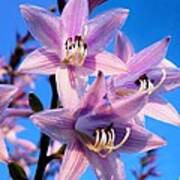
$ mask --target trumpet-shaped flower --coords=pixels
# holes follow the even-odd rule
[[[163,39],[146,48],[138,53],[135,54],[131,43],[128,39],[123,33],[119,32],[117,36],[116,43],[116,54],[126,63],[128,68],[128,72],[123,75],[121,75],[114,77],[109,81],[109,85],[111,97],[115,98],[119,97],[120,98],[133,94],[136,92],[141,91],[151,90],[152,92],[148,102],[141,112],[141,113],[162,121],[176,125],[180,125],[180,117],[178,113],[172,105],[163,98],[159,96],[159,92],[160,93],[166,92],[176,88],[180,87],[180,70],[172,63],[168,60],[164,58],[166,54],[168,43],[169,45],[169,36]]]
[[[9,103],[16,90],[13,86],[4,85],[0,85],[0,115],[2,116],[4,112],[5,109]],[[2,135],[0,130],[0,161],[7,162],[8,162],[9,158],[8,152],[7,151],[6,146],[4,142],[3,136]],[[0,118],[0,121],[2,121],[2,118]]]
[[[4,138],[7,138],[11,143],[15,144],[22,145],[25,147],[33,148],[31,147],[32,143],[31,143],[28,141],[21,139],[16,138],[15,134],[17,129],[19,129],[13,122],[9,123],[7,123],[8,119],[7,117],[8,117],[25,116],[29,115],[33,112],[31,110],[25,109],[21,109],[7,108],[13,98],[17,92],[17,88],[15,86],[9,85],[0,85],[0,148],[0,161],[7,162],[9,161],[9,157],[7,151],[4,141]]]
[[[122,101],[115,101],[109,104],[106,98],[105,81],[103,74],[99,72],[97,79],[77,106],[73,109],[63,109],[49,110],[35,114],[30,118],[41,128],[43,132],[47,134],[54,139],[67,143],[67,146],[61,167],[59,177],[59,179],[76,179],[80,176],[90,162],[97,175],[100,179],[110,179],[121,180],[125,178],[123,171],[123,167],[122,163],[118,157],[118,151],[133,152],[145,151],[159,147],[165,144],[164,140],[140,126],[134,123],[133,118],[139,112],[146,102],[148,92],[139,93],[133,96],[127,98]]]
[[[17,90],[14,86],[10,85],[0,85],[0,117],[1,115],[0,121],[2,117],[2,115],[4,115],[5,110],[9,104],[13,97],[17,91]]]
[[[88,20],[88,4],[87,0],[69,0],[66,5],[60,17],[56,17],[51,13],[44,9],[36,6],[21,5],[21,11],[29,28],[30,31],[35,38],[42,43],[43,47],[36,50],[27,56],[18,69],[21,72],[37,73],[48,74],[55,74],[58,67],[57,76],[57,81],[60,91],[62,104],[66,107],[73,106],[73,102],[76,102],[78,97],[76,88],[81,84],[78,79],[83,75],[88,75],[96,70],[100,70],[107,74],[117,74],[125,71],[127,66],[116,56],[103,50],[111,38],[113,33],[115,33],[118,28],[122,26],[128,15],[128,9],[117,9],[109,11],[92,19]],[[73,101],[66,102],[66,96],[71,96]]]

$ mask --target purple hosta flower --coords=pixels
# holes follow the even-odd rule
[[[9,103],[13,95],[15,94],[16,90],[14,87],[15,86],[4,85],[0,85],[0,115],[2,116],[4,112],[5,109]],[[1,133],[1,130],[0,132],[0,161],[6,162],[7,163],[9,159],[9,157],[6,147],[3,137]],[[2,118],[0,118],[0,123],[2,120]]]
[[[31,166],[37,163],[37,158],[33,157],[33,153],[34,153],[36,149],[37,151],[37,146],[35,150],[31,151],[27,150],[28,149],[21,147],[23,146],[15,146],[14,151],[14,152],[10,154],[11,160],[12,161],[18,163],[25,171],[27,176],[31,175],[30,172],[30,166]]]
[[[31,74],[19,74],[19,76],[17,72],[17,76],[14,79],[14,84],[17,88],[18,86],[18,91],[15,96],[12,102],[13,106],[17,108],[21,107],[22,109],[22,107],[27,108],[29,107],[29,102],[28,97],[26,92],[28,91],[26,90],[31,90],[35,88],[35,84],[36,76]]]
[[[21,5],[21,11],[29,27],[30,31],[35,38],[42,43],[43,47],[36,50],[25,58],[25,59],[20,66],[19,71],[23,72],[49,74],[56,74],[59,91],[61,95],[61,100],[64,107],[72,107],[75,103],[81,94],[77,88],[81,89],[82,84],[80,78],[81,77],[97,70],[100,70],[107,74],[118,74],[127,69],[124,63],[120,63],[120,59],[112,54],[105,51],[103,49],[112,37],[113,33],[123,24],[128,15],[128,9],[120,9],[112,10],[96,17],[94,19],[88,20],[88,4],[87,0],[69,0],[64,9],[60,18],[56,17],[46,10],[42,8],[34,6]],[[69,96],[72,98],[65,98]]]
[[[180,125],[180,118],[178,113],[173,106],[158,94],[169,91],[176,88],[180,87],[180,69],[178,68],[172,63],[166,59],[164,59],[166,53],[170,38],[167,37],[155,43],[149,47],[135,54],[132,45],[128,39],[123,33],[119,32],[117,38],[116,48],[116,52],[117,56],[121,58],[127,65],[129,71],[123,75],[119,75],[118,77],[113,77],[109,82],[110,93],[111,98],[122,98],[129,95],[133,94],[136,92],[143,91],[148,89],[152,92],[148,102],[141,112],[140,115],[147,115],[156,119],[169,123],[176,125]]]
[[[17,137],[16,134],[21,132],[25,130],[26,129],[22,126],[17,124],[15,119],[13,118],[6,118],[3,123],[0,124],[0,128],[1,136],[2,136],[7,139],[10,143],[15,145],[16,146],[20,146],[25,149],[29,152],[33,152],[37,149],[36,145],[33,145],[35,144],[27,140]]]
[[[146,102],[147,98],[147,92],[139,93],[127,98],[122,101],[115,101],[110,104],[106,101],[105,81],[103,74],[99,72],[97,79],[77,106],[73,109],[63,109],[49,110],[35,114],[32,117],[33,121],[41,128],[43,132],[47,134],[51,137],[67,144],[67,147],[63,159],[59,176],[59,179],[76,179],[83,173],[89,162],[96,171],[96,175],[101,179],[124,179],[123,166],[118,157],[118,151],[133,152],[145,151],[159,147],[165,144],[164,140],[154,134],[151,133],[142,127],[134,123],[132,119],[140,110]]]
[[[16,124],[16,122],[14,118],[6,118],[0,125],[0,146],[2,143],[2,146],[0,150],[0,161],[7,163],[12,162],[17,162],[28,171],[28,167],[27,165],[34,163],[34,159],[31,154],[37,151],[37,147],[35,144],[28,140],[21,138],[17,137],[16,133],[17,134],[23,131],[24,129],[24,127],[20,125]],[[6,145],[4,141],[5,140],[12,145],[13,149],[13,152],[10,152],[8,153]]]
[[[10,142],[15,144],[22,145],[27,148],[27,147],[32,149],[32,146],[25,140],[17,139],[15,135],[15,134],[19,128],[18,129],[19,126],[15,124],[14,119],[13,120],[11,119],[13,117],[22,116],[26,116],[32,114],[32,111],[31,111],[27,109],[21,109],[7,108],[10,103],[17,92],[18,91],[16,87],[11,85],[0,85],[0,142],[1,146],[0,153],[0,160],[6,162],[10,161],[9,160],[9,156],[7,156],[7,150],[4,142],[4,138],[7,138]],[[5,153],[3,159],[3,153]],[[6,122],[11,120],[11,122]],[[12,117],[10,118],[6,118],[8,117]]]
[[[19,89],[12,85],[5,85],[1,84],[0,87],[0,125],[2,124],[4,120],[8,117],[20,117],[18,116],[26,117],[32,114],[32,110],[25,108],[26,109],[18,108],[19,109],[12,108],[8,108],[9,105],[12,101]]]
[[[13,106],[18,107],[29,107],[29,105],[28,98],[26,94],[26,90],[30,88],[33,89],[35,84],[34,83],[36,76],[31,74],[21,73],[19,73],[15,71],[7,64],[3,58],[0,58],[0,81],[8,83],[12,77],[13,75],[13,85],[18,88],[18,91],[16,92],[12,102]]]
[[[2,117],[4,114],[5,110],[9,104],[13,97],[17,91],[16,87],[11,85],[0,85],[0,123],[2,118]]]

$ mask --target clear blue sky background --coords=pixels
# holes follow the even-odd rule
[[[180,66],[180,61],[179,57],[180,53],[180,1],[174,0],[108,0],[110,1],[98,8],[93,14],[94,15],[115,7],[125,7],[130,9],[130,15],[123,29],[132,41],[137,51],[150,44],[162,38],[167,35],[172,35],[172,40],[169,49],[167,57],[173,61],[176,65]],[[22,33],[26,32],[26,27],[19,11],[19,4],[26,3],[49,7],[57,2],[54,0],[0,0],[0,54],[8,57],[15,45],[15,32],[16,30]],[[168,125],[149,119],[147,121],[147,127],[154,132],[163,137],[168,141],[168,146],[161,148],[158,152],[158,170],[162,173],[162,177],[156,179],[165,180],[176,180],[180,175],[180,130],[179,128]],[[133,179],[130,170],[137,168],[138,157],[142,155],[138,154],[134,155],[124,154],[123,153],[122,158],[125,164],[127,175],[127,179]],[[37,93],[42,98],[45,105],[48,106],[50,98],[46,96],[50,94],[50,90],[44,79],[39,79],[37,86]],[[180,90],[177,90],[166,95],[167,99],[174,104],[177,109],[180,110]],[[37,140],[38,134],[30,123],[25,123],[29,130],[23,134],[21,136]],[[0,165],[0,180],[8,180],[8,173],[5,166]],[[81,179],[96,179],[91,169],[90,168],[83,176]]]

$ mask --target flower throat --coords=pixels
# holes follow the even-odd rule
[[[65,58],[63,62],[67,65],[80,66],[82,66],[87,55],[87,44],[85,43],[83,38],[81,37],[83,36],[75,36],[74,38],[70,37],[66,40],[65,45],[66,54],[65,52]]]

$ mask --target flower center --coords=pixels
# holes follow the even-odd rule
[[[71,37],[68,38],[65,43],[65,57],[63,61],[66,65],[81,66],[82,66],[87,55],[87,45],[82,37],[83,36],[75,36],[74,39]]]
[[[163,84],[166,79],[167,74],[166,73],[165,69],[162,69],[161,72],[162,74],[159,82],[157,83],[159,84],[154,85],[154,80],[149,79],[146,74],[143,75],[139,77],[139,79],[135,81],[135,84],[139,86],[139,91],[144,91],[148,90],[150,94],[154,91],[158,89]]]
[[[99,154],[100,156],[104,158],[114,150],[116,150],[123,146],[127,141],[130,135],[131,131],[132,130],[128,127],[125,129],[126,131],[124,136],[122,140],[117,144],[115,144],[116,136],[115,130],[112,126],[112,123],[109,127],[105,128],[100,128],[96,129],[94,133],[95,139],[94,143],[91,143],[87,141],[85,145],[86,145],[88,149]]]
[[[139,91],[141,91],[150,90],[154,88],[153,80],[149,79],[147,75],[145,74],[141,76],[140,76],[138,80],[135,81],[135,83],[138,87],[139,85]]]

